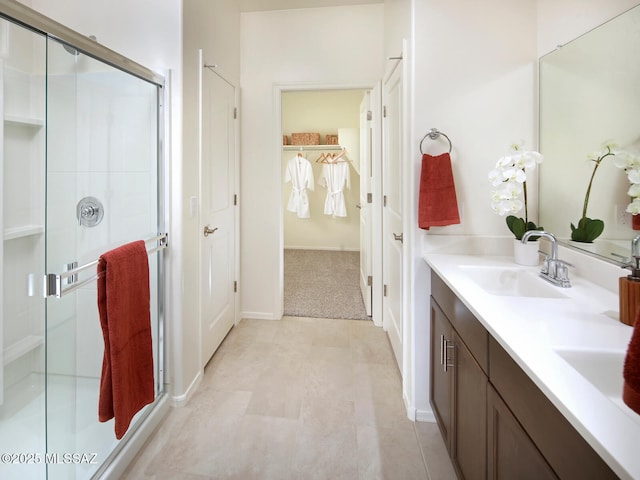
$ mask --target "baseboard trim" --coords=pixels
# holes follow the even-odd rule
[[[171,397],[171,402],[172,406],[177,407],[181,407],[186,405],[193,394],[194,394],[202,380],[203,376],[203,372],[201,370],[191,383],[184,394],[179,395],[175,395]]]
[[[403,399],[405,406],[407,416],[411,421],[418,422],[428,422],[435,423],[436,421],[433,411],[429,409],[417,409],[411,405],[407,396],[404,392],[403,395]]]
[[[361,251],[359,247],[355,248],[333,247],[308,246],[307,246],[284,246],[284,250],[307,250],[330,251],[340,251],[357,252]]]
[[[432,410],[417,410],[416,413],[416,421],[421,422],[437,423],[436,422],[436,420]]]
[[[277,316],[273,313],[259,312],[241,312],[241,319],[245,319],[266,320],[280,320],[282,316]]]

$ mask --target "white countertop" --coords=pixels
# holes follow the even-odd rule
[[[557,350],[595,350],[607,352],[626,352],[633,329],[618,321],[618,295],[571,273],[572,288],[556,287],[565,298],[516,297],[490,294],[469,277],[467,267],[493,266],[498,268],[527,270],[537,275],[540,267],[523,267],[515,264],[510,257],[501,257],[445,254],[425,254],[424,258],[431,269],[437,273],[576,429],[621,478],[640,479],[640,454],[637,447],[640,437],[640,416],[626,406],[620,399],[608,396],[591,383],[558,354]],[[622,383],[622,363],[613,367],[611,374]]]

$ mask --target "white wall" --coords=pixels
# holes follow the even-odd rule
[[[184,0],[183,23],[184,27],[183,62],[184,87],[183,94],[183,146],[181,168],[182,176],[181,193],[173,196],[176,213],[182,220],[180,231],[183,241],[180,261],[182,272],[174,288],[174,295],[180,299],[181,305],[175,312],[177,323],[172,331],[179,364],[174,380],[174,400],[182,403],[194,389],[202,373],[199,351],[200,338],[199,299],[199,237],[201,230],[197,211],[192,215],[190,211],[190,198],[194,197],[198,204],[199,180],[198,147],[198,78],[200,71],[198,52],[202,49],[205,63],[218,65],[216,70],[234,85],[239,85],[240,69],[240,22],[239,3],[235,0],[224,0],[213,2],[206,0]]]
[[[428,0],[414,3],[414,61],[413,96],[409,102],[414,106],[410,149],[412,210],[414,266],[410,294],[412,305],[406,323],[412,334],[406,345],[414,368],[404,382],[409,412],[415,410],[417,418],[429,419],[432,414],[428,400],[429,306],[430,281],[428,268],[421,259],[423,252],[433,247],[432,238],[447,235],[508,235],[504,219],[496,216],[490,208],[487,174],[509,143],[523,139],[529,147],[536,147],[535,113],[536,109],[536,0],[515,2],[503,0],[444,2]],[[461,225],[429,229],[428,233],[418,229],[415,223],[420,172],[419,142],[432,126],[449,135],[453,145],[451,156],[461,218]],[[426,139],[423,145],[424,152],[439,153],[446,149],[446,144]]]
[[[241,275],[242,313],[243,317],[278,319],[282,312],[282,300],[279,295],[279,282],[281,278],[282,238],[281,233],[282,209],[282,188],[279,126],[276,113],[279,106],[274,103],[274,89],[299,89],[304,86],[323,87],[372,87],[382,77],[383,61],[383,4],[357,6],[247,13],[241,15],[241,128],[242,132],[241,151],[241,232]]]

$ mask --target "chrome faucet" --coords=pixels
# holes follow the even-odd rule
[[[631,274],[626,278],[636,281],[640,281],[640,234],[632,240],[631,249],[631,258],[629,259],[619,256],[623,258],[622,268],[627,268],[631,270]]]
[[[567,288],[571,286],[568,273],[568,268],[571,264],[558,258],[558,250],[557,241],[555,235],[550,232],[531,230],[524,233],[521,242],[526,243],[531,236],[547,238],[551,243],[551,254],[549,255],[543,252],[539,252],[545,256],[541,269],[540,274],[542,278],[557,286]]]

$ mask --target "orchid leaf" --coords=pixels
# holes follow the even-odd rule
[[[593,241],[601,235],[604,230],[604,222],[599,219],[591,219],[587,217],[584,217],[579,220],[577,228],[572,222],[571,225],[571,240],[586,243],[593,243]]]
[[[543,230],[543,227],[537,227],[534,222],[527,222],[525,225],[525,219],[511,215],[506,217],[506,222],[509,229],[514,235],[517,240],[521,240],[523,236],[527,231],[536,230],[540,231]],[[531,236],[529,240],[534,241],[540,237],[535,236]]]

